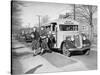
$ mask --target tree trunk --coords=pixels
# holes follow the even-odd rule
[[[93,15],[92,10],[92,6],[88,5],[90,6],[88,6],[90,14],[89,17],[90,15],[90,21],[89,21],[91,29],[90,35],[90,39],[92,43],[93,41],[93,34],[94,30],[92,20],[93,22]]]
[[[93,42],[94,36],[93,38],[94,28],[91,26],[90,38],[90,41]]]

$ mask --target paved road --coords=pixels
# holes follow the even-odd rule
[[[41,73],[54,72],[58,72],[63,71],[61,69],[57,68],[50,63],[48,63],[50,62],[46,60],[46,59],[39,55],[37,56],[33,56],[33,52],[32,54],[33,51],[25,45],[24,45],[16,40],[13,41],[12,52],[12,73],[17,74],[22,74],[26,73],[24,74],[35,73]]]
[[[90,55],[79,55],[70,57],[68,58],[73,58],[78,60],[82,62],[89,70],[93,70],[97,69],[97,52],[95,51],[91,51]],[[69,64],[67,63],[71,61],[67,60],[66,61],[66,56],[60,54],[54,53],[50,54],[52,53],[46,53],[48,54],[44,54],[43,57],[45,58],[51,63],[57,67],[62,67]]]
[[[14,46],[12,47],[16,47],[20,48],[16,50],[17,49],[11,49],[13,50],[12,57],[13,62],[12,64],[13,68],[12,69],[14,73],[35,73],[48,72],[53,72],[64,71],[68,71],[83,70],[93,70],[97,68],[97,54],[96,50],[92,51],[91,52],[89,56],[83,55],[74,56],[70,57],[70,58],[56,52],[48,53],[43,54],[45,55],[39,56],[41,55],[34,57],[33,57],[32,53],[33,54],[31,49],[29,45],[31,44],[20,43],[16,40],[14,40],[13,43]],[[49,68],[48,70],[46,69]],[[32,67],[33,65],[33,69]],[[38,62],[40,63],[37,63]],[[24,72],[23,71],[24,69]]]
[[[90,53],[90,55],[86,56],[88,55],[75,56],[73,56],[71,57],[77,59],[81,61],[87,66],[89,70],[96,70],[97,68],[97,51],[93,51],[93,49]]]

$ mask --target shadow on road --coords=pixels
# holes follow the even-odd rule
[[[40,65],[39,65],[34,68],[30,70],[23,74],[30,74],[34,73],[37,69],[43,66],[42,64]]]

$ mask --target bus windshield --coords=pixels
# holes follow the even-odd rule
[[[59,26],[60,31],[78,31],[78,25],[62,25],[64,24],[60,25]]]

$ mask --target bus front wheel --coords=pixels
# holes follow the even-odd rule
[[[71,55],[70,51],[68,50],[65,43],[62,45],[62,51],[63,55],[70,57]]]

